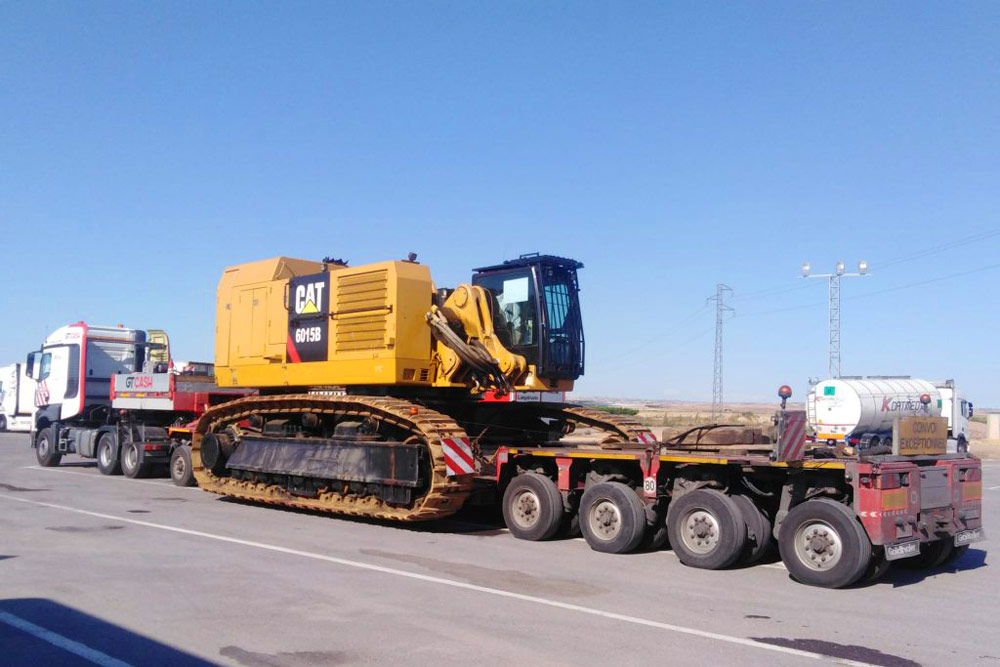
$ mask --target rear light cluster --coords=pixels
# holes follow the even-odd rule
[[[909,486],[909,473],[901,473],[893,472],[891,473],[885,473],[875,476],[876,483],[874,488],[883,489],[893,489],[905,486]]]
[[[166,449],[167,445],[161,444],[144,444],[143,448],[145,452],[146,451],[160,451]]]

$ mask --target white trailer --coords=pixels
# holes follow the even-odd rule
[[[969,422],[974,408],[956,388],[953,380],[931,381],[907,377],[829,378],[816,384],[809,393],[806,400],[808,420],[817,441],[876,447],[891,439],[894,420],[900,418],[914,416],[947,417],[949,430],[949,451],[967,452],[969,439]]]
[[[0,431],[30,431],[35,407],[34,402],[35,383],[26,373],[25,364],[16,363],[0,368]]]

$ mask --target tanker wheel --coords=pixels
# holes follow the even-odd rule
[[[829,499],[819,498],[799,504],[790,511],[782,523],[778,541],[782,560],[792,577],[803,584],[829,588],[841,588],[857,582],[866,571],[872,557],[872,546],[863,528],[852,510],[840,503]]]
[[[708,489],[698,489],[687,493],[672,501],[668,506],[667,523],[670,543],[679,560],[686,565],[704,569],[722,569],[734,563],[743,551],[747,540],[747,527],[739,507],[733,499],[719,491]]]
[[[102,474],[109,475],[120,475],[122,471],[119,458],[115,453],[115,446],[114,435],[109,432],[104,432],[98,440],[96,456],[97,460],[98,468]]]
[[[182,445],[175,448],[171,455],[170,465],[169,463],[170,477],[175,485],[185,487],[194,486],[196,482],[194,477],[190,454],[190,448],[186,445]]]
[[[550,539],[559,531],[563,521],[563,505],[561,495],[555,483],[549,478],[537,473],[529,472],[517,476],[510,483],[505,491],[503,499],[503,514],[505,523],[512,534],[519,539],[538,541]]]
[[[152,466],[147,462],[142,461],[142,456],[137,443],[129,441],[122,447],[120,458],[122,472],[127,477],[134,479],[148,477]]]
[[[584,537],[590,547],[594,550],[607,553],[627,553],[635,550],[640,544],[646,532],[646,523],[645,512],[642,501],[630,487],[618,482],[603,482],[591,486],[585,490],[581,501],[580,512],[580,526]]]
[[[900,566],[909,569],[933,569],[945,563],[951,555],[954,550],[953,540],[948,538],[926,543],[922,543],[920,554],[912,557],[901,559],[897,561]]]
[[[765,514],[745,495],[732,495],[732,499],[740,510],[742,518],[747,528],[747,539],[742,553],[738,556],[738,560],[745,565],[754,564],[764,557],[773,545],[772,524]]]
[[[39,464],[44,467],[53,467],[58,466],[63,455],[56,450],[52,428],[48,427],[41,430],[36,437],[35,444],[36,454],[36,458]]]

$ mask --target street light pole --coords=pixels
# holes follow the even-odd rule
[[[828,304],[829,336],[828,369],[829,377],[838,379],[841,375],[841,277],[862,277],[868,275],[868,263],[863,260],[858,262],[858,273],[846,273],[844,261],[838,261],[834,273],[826,274],[811,274],[811,265],[805,261],[802,266],[802,277],[807,278],[826,278],[828,282]]]

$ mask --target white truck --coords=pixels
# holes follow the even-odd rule
[[[34,406],[35,382],[26,375],[26,368],[24,364],[16,363],[0,368],[0,432],[7,431],[19,431],[26,432],[30,430]]]
[[[214,384],[214,365],[171,361],[167,336],[164,331],[88,325],[80,322],[59,328],[46,339],[40,349],[27,355],[27,374],[36,379],[31,441],[40,466],[56,466],[67,453],[96,459],[99,470],[105,474],[124,474],[132,478],[148,476],[155,468],[168,468],[176,484],[192,484],[189,446],[190,424],[212,404],[247,394],[245,390],[221,389]]]
[[[825,380],[814,385],[806,399],[808,421],[817,441],[833,444],[840,442],[864,448],[875,447],[891,441],[894,420],[901,417],[918,416],[947,417],[949,433],[949,452],[967,453],[970,436],[970,419],[973,413],[973,404],[965,399],[956,388],[953,380],[931,381],[903,376],[872,376],[865,378],[842,378]]]

